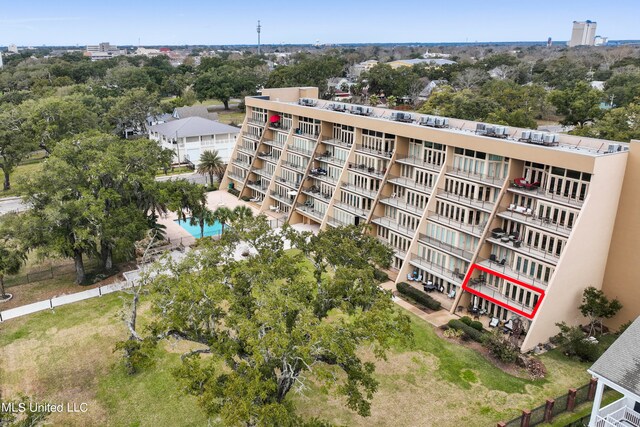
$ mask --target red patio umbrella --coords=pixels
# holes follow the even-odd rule
[[[271,124],[272,123],[275,123],[279,121],[281,117],[278,115],[272,115],[269,120]]]

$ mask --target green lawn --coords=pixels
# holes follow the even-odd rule
[[[91,408],[88,414],[53,414],[49,420],[55,425],[164,426],[194,426],[207,425],[207,420],[193,398],[182,394],[170,371],[179,364],[179,356],[186,348],[183,343],[168,343],[157,351],[157,358],[154,366],[133,377],[126,375],[120,363],[120,355],[113,351],[115,343],[128,335],[121,319],[123,302],[127,295],[120,293],[73,304],[0,324],[0,386],[6,398],[22,392],[40,399],[88,402]],[[307,389],[292,396],[301,414],[308,417],[318,416],[343,425],[356,426],[386,426],[411,425],[467,426],[494,425],[498,420],[510,420],[523,409],[538,406],[547,398],[565,393],[567,388],[587,383],[586,365],[564,359],[561,355],[550,353],[541,357],[550,372],[546,380],[538,381],[517,378],[504,373],[475,351],[440,338],[432,327],[416,317],[411,317],[415,340],[409,344],[397,344],[386,361],[376,362],[380,388],[373,401],[371,418],[363,418],[345,408],[342,399],[322,390],[309,375]],[[368,359],[372,357],[368,349],[362,348],[362,356]],[[139,320],[144,325],[144,309]]]
[[[24,163],[16,167],[16,168],[10,176],[11,184],[11,189],[7,191],[2,191],[0,186],[0,197],[18,196],[21,195],[19,188],[19,184],[24,181],[27,177],[32,175],[42,169],[42,163],[41,159],[29,159]]]
[[[235,125],[240,126],[244,120],[245,114],[246,113],[235,110],[231,110],[227,111],[218,111],[218,120],[222,123]]]

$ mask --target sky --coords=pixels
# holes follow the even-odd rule
[[[285,1],[279,0],[202,1],[186,0],[111,0],[107,1],[79,0],[0,0],[0,46],[15,44],[19,46],[61,45],[82,46],[107,41],[116,45],[140,45],[257,44],[256,24],[259,19],[262,25],[261,39],[263,44],[370,43],[529,41],[569,40],[573,20],[597,20],[597,33],[612,40],[640,39],[640,0],[634,0],[554,0],[448,0],[435,2],[426,0],[372,0],[368,1],[346,0]]]

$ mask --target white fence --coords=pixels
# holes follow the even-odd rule
[[[131,286],[126,282],[118,282],[112,284],[106,285],[80,292],[60,296],[30,304],[25,305],[11,309],[5,310],[0,312],[0,322],[49,309],[53,309],[60,306],[100,296],[122,290]]]

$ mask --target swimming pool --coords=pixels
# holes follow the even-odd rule
[[[187,218],[186,221],[173,220],[177,223],[191,235],[196,238],[201,238],[201,230],[199,225],[190,225],[190,218]],[[216,220],[214,224],[210,225],[205,224],[204,229],[204,237],[216,236],[222,234],[222,225]]]

